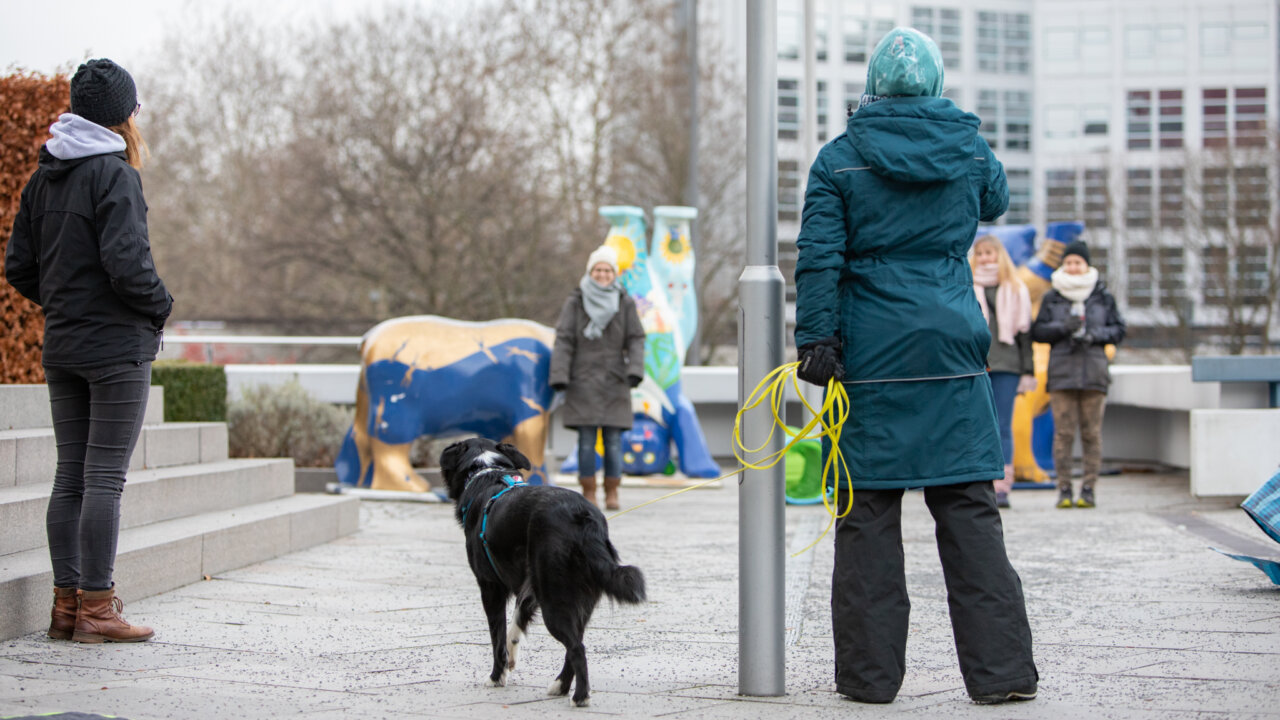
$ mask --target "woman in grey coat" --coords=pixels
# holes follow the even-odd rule
[[[587,272],[565,302],[559,318],[549,377],[551,388],[565,393],[565,404],[562,411],[565,427],[577,429],[579,478],[584,496],[596,505],[596,441],[598,429],[604,439],[604,483],[607,509],[619,509],[618,490],[621,480],[621,432],[631,428],[633,414],[629,389],[638,386],[643,379],[645,333],[637,312],[635,303],[617,281],[618,267],[616,251],[602,245],[592,253],[587,264]]]

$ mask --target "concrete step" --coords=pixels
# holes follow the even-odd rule
[[[226,423],[174,423],[144,425],[131,459],[130,471],[220,461],[228,458],[228,439]],[[50,482],[56,469],[57,453],[54,432],[51,428],[30,428],[0,431],[0,488]]]
[[[356,531],[359,523],[358,500],[340,495],[294,495],[256,504],[155,523],[121,531],[114,571],[117,591],[125,603],[200,581],[204,578],[321,544]],[[42,547],[0,557],[0,596],[5,602],[4,612],[0,612],[0,641],[47,628],[52,600],[52,576],[47,549]],[[162,622],[156,622],[158,635],[166,634]]]
[[[126,529],[193,515],[286,497],[294,493],[293,467],[291,459],[240,459],[129,472],[121,505],[121,528]],[[46,546],[45,515],[52,486],[50,482],[0,489],[0,556]]]
[[[0,384],[0,430],[9,430],[39,428],[52,428],[52,423],[47,384]],[[151,424],[157,424],[163,422],[164,395],[162,386],[151,386],[144,422]]]

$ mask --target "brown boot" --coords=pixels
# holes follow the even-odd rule
[[[88,643],[117,642],[139,642],[148,640],[154,635],[153,630],[148,627],[131,625],[120,616],[123,606],[122,602],[114,593],[114,588],[102,591],[82,591],[80,608],[75,624],[75,630],[72,638],[75,642]]]
[[[597,478],[594,476],[580,476],[579,480],[582,490],[583,496],[593,505],[598,506],[597,495]]]
[[[63,588],[55,587],[54,602],[51,614],[51,623],[47,634],[49,638],[59,640],[68,640],[72,639],[79,607],[79,590],[73,587],[69,588]]]
[[[604,477],[605,501],[606,509],[611,510],[616,510],[620,509],[620,505],[618,497],[618,491],[621,481],[621,477]]]

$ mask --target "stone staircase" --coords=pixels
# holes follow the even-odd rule
[[[153,386],[141,436],[134,452],[122,502],[121,529],[114,572],[119,594],[125,602],[164,592],[219,573],[333,540],[358,529],[358,500],[350,497],[294,493],[294,471],[291,459],[229,459],[225,423],[163,423],[163,387]],[[46,385],[0,385],[0,603],[0,641],[47,628],[52,594],[52,577],[45,533],[45,514],[57,461]]]

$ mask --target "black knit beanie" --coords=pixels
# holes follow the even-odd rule
[[[99,125],[113,127],[126,121],[137,107],[137,97],[135,83],[129,73],[109,59],[91,59],[80,65],[70,83],[71,112]]]
[[[1081,240],[1074,240],[1065,246],[1062,256],[1064,260],[1069,255],[1077,255],[1083,258],[1086,264],[1091,264],[1089,252],[1088,248],[1085,242]]]

